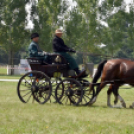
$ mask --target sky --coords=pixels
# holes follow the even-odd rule
[[[30,5],[26,5],[26,10],[28,13],[27,20],[29,20],[28,25],[25,27],[29,29],[33,28],[33,24],[30,20],[30,14],[29,13],[30,9]],[[73,0],[68,0],[70,4],[69,10],[70,8],[70,11],[72,7],[76,6],[76,2],[73,2]],[[132,2],[134,0],[126,0],[124,1],[128,4]],[[104,0],[100,0],[100,2],[102,1]],[[128,10],[129,10],[128,6],[127,9]]]

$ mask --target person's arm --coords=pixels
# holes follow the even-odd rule
[[[73,52],[73,49],[70,48],[64,44],[64,41],[62,45],[60,44],[59,44],[58,40],[53,40],[53,46],[56,47],[57,50],[60,51],[69,52]]]
[[[33,56],[35,57],[39,57],[44,56],[44,55],[43,51],[38,52],[37,46],[33,44],[30,46],[30,51]]]
[[[67,46],[68,48],[68,52],[75,52],[73,53],[77,52],[73,49]]]
[[[33,55],[31,56],[37,57],[38,56],[38,52],[37,47],[33,44],[31,44],[29,48],[29,52]]]
[[[44,53],[45,52],[41,50],[39,46],[37,47],[36,45],[37,49],[39,58],[40,57],[41,57],[45,55]]]
[[[75,50],[71,48],[66,45],[65,44],[63,40],[63,44],[65,48],[66,47],[69,53],[70,52],[77,52]]]
[[[64,44],[65,48],[66,46],[67,52],[75,52],[73,53],[77,52],[73,49],[69,47]]]

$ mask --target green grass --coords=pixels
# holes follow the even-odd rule
[[[5,68],[0,68],[0,75],[6,75],[7,73],[7,69]]]
[[[17,76],[13,75],[1,75],[0,73],[0,79],[19,79],[23,76],[21,75],[15,75]],[[89,75],[89,77],[86,77],[85,79],[90,81],[91,83],[92,79]]]
[[[47,103],[43,105],[40,105],[36,103],[25,104],[20,101],[17,95],[16,89],[17,83],[10,82],[0,82],[0,134],[109,134],[134,134],[134,116],[133,118],[134,110],[132,109],[111,109],[106,106],[106,88],[101,92],[96,103],[92,106],[81,107],[69,106],[64,106],[57,104],[51,103]],[[130,89],[120,89],[121,95],[125,100],[128,107],[133,101],[134,90]]]
[[[16,76],[14,75],[7,75],[7,69],[5,68],[0,68],[0,79],[18,79],[22,76],[18,75]]]
[[[1,75],[0,73],[0,79],[20,79],[21,75],[15,75],[17,76],[13,75]]]

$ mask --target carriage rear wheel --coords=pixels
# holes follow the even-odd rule
[[[27,73],[23,76],[20,78],[17,88],[17,92],[19,97],[21,101],[25,103],[32,102],[35,100],[39,103],[42,104],[46,103],[49,99],[51,95],[52,91],[52,87],[51,85],[50,78],[42,72],[38,71],[32,71],[28,73]]]
[[[80,83],[74,79],[70,78],[66,78],[68,79],[65,79],[58,84],[55,91],[55,96],[58,103],[66,105],[69,105],[74,104],[72,105],[77,105],[81,102],[83,94],[83,92],[82,87]]]

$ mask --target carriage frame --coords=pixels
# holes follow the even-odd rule
[[[30,65],[32,71],[31,71],[27,73],[21,77],[18,83],[17,89],[17,93],[19,97],[20,100],[24,103],[33,102],[36,100],[38,103],[43,104],[50,101],[58,102],[59,104],[72,105],[88,105],[94,96],[95,92],[93,89],[93,91],[89,93],[89,88],[90,82],[84,78],[75,76],[75,75],[74,71],[70,70],[69,67],[69,63],[62,56],[58,54],[52,53],[53,54],[49,54],[49,62],[45,62],[40,58],[35,57],[29,58],[27,58],[28,62]]]

